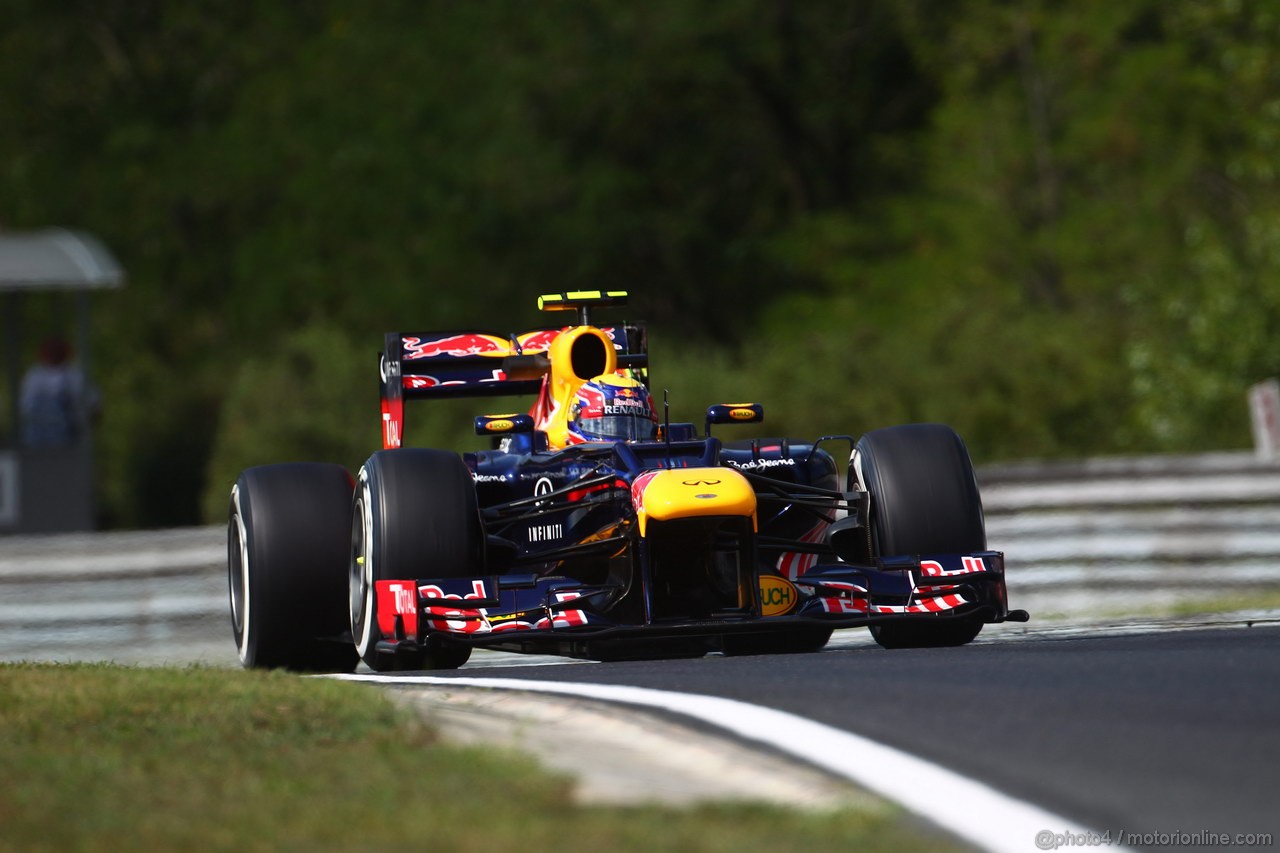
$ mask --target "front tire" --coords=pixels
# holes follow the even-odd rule
[[[383,451],[373,454],[360,471],[353,504],[348,571],[351,632],[359,658],[376,671],[458,668],[470,658],[470,647],[445,645],[435,638],[425,649],[403,649],[394,653],[380,652],[376,645],[383,635],[379,629],[375,585],[378,580],[473,577],[484,573],[484,539],[474,480],[458,454],[438,450],[409,448]]]
[[[358,658],[343,636],[347,626],[343,597],[346,576],[348,520],[353,487],[351,475],[342,466],[319,463],[291,463],[250,468],[241,473],[231,492],[228,532],[228,581],[232,626],[241,663],[245,668],[284,668],[303,671],[352,671]]]
[[[986,550],[985,524],[975,473],[964,442],[951,428],[938,424],[912,424],[876,430],[864,435],[855,448],[853,469],[858,480],[871,496],[871,540],[877,556],[888,556],[976,552]],[[890,622],[869,627],[876,642],[886,648],[913,648],[957,646],[972,642],[984,624],[978,617]]]

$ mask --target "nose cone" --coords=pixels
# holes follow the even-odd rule
[[[681,518],[712,516],[739,516],[752,518],[753,530],[757,525],[756,512],[757,506],[756,495],[746,478],[732,468],[689,468],[649,472],[637,478],[632,487],[632,500],[637,513],[641,535],[645,535],[647,520],[652,519],[662,521]]]

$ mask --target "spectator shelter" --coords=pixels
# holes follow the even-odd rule
[[[6,427],[0,431],[0,533],[88,530],[93,526],[92,440],[85,400],[77,401],[75,414],[81,428],[66,446],[29,446],[24,437],[20,392],[24,373],[32,364],[25,354],[24,306],[27,299],[54,292],[74,293],[74,319],[68,315],[66,338],[70,340],[79,368],[87,378],[90,364],[90,291],[119,288],[125,279],[121,267],[101,243],[89,234],[59,228],[34,232],[0,232],[0,296],[3,300],[3,355],[8,397]]]

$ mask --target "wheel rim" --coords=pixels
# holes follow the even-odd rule
[[[237,484],[232,491],[232,518],[229,528],[228,575],[232,621],[237,643],[237,652],[243,664],[248,662],[250,614],[251,604],[247,539],[239,489]]]
[[[374,617],[374,568],[372,556],[372,518],[369,509],[369,498],[367,481],[362,470],[361,475],[360,494],[355,503],[352,525],[352,546],[349,567],[349,598],[352,634],[358,651],[363,658],[368,654],[372,642]]]
[[[234,521],[229,528],[228,575],[232,623],[238,646],[242,645],[241,640],[243,621],[241,616],[244,590],[242,569],[243,561],[241,546],[241,537]]]

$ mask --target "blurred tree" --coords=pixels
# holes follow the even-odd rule
[[[1276,15],[1267,4],[1228,1],[1193,4],[959,0],[949,4],[768,0],[513,3],[418,2],[267,4],[230,0],[169,4],[153,0],[0,0],[0,226],[69,224],[100,234],[130,270],[129,288],[100,302],[97,351],[105,400],[99,475],[109,524],[138,526],[194,521],[202,501],[215,512],[231,473],[267,447],[309,447],[290,417],[265,425],[263,376],[286,377],[283,360],[335,358],[332,374],[352,381],[387,329],[536,326],[531,297],[544,290],[626,287],[655,328],[655,375],[682,408],[704,395],[763,399],[778,432],[852,431],[915,418],[952,421],[981,458],[1233,446],[1247,442],[1242,395],[1246,384],[1275,372],[1280,290],[1272,284],[1278,257]],[[316,450],[349,455],[373,404],[373,377],[350,401],[351,434],[319,424]],[[428,416],[418,443],[453,442],[463,430]]]
[[[208,484],[203,495],[203,515],[211,521],[226,515],[229,489],[243,467],[289,461],[333,461],[354,470],[380,445],[376,378],[377,356],[333,326],[315,324],[286,333],[272,351],[242,363],[227,393],[208,465]]]
[[[787,342],[761,363],[783,395],[790,418],[804,425],[825,418],[864,427],[911,419],[941,419],[960,427],[980,457],[1241,446],[1249,440],[1243,398],[1245,385],[1274,368],[1278,289],[1264,284],[1275,208],[1269,152],[1275,138],[1272,70],[1262,58],[1274,49],[1273,16],[1261,5],[1242,18],[1229,3],[1182,9],[1157,2],[1074,6],[976,1],[939,7],[927,2],[900,6],[918,63],[943,90],[918,153],[921,182],[875,210],[847,209],[796,219],[774,245],[792,263],[825,281],[838,298],[774,303],[765,337]],[[796,343],[804,353],[799,363],[836,364],[852,388],[842,395],[821,394],[826,378],[784,383],[796,360]]]
[[[1280,71],[1273,60],[1280,48],[1280,11],[1266,3],[1217,2],[1173,7],[1168,15],[1167,38],[1183,46],[1187,61],[1177,98],[1167,105],[1172,129],[1192,141],[1170,191],[1172,202],[1164,243],[1175,256],[1164,277],[1149,276],[1136,280],[1130,296],[1143,321],[1143,334],[1134,339],[1127,353],[1146,446],[1170,450],[1247,445],[1250,436],[1244,393],[1249,384],[1280,374],[1280,178]]]

